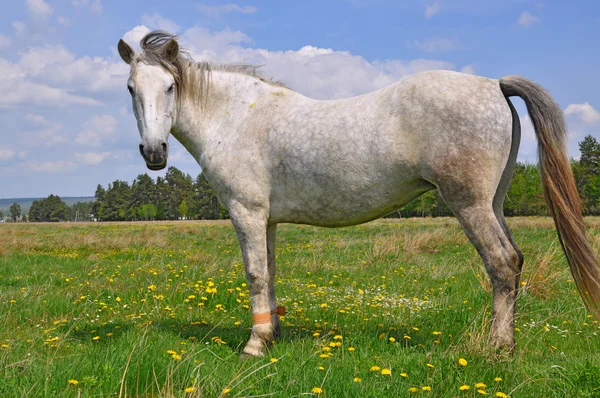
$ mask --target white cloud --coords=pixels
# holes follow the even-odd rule
[[[475,68],[472,64],[464,66],[460,69],[460,72],[470,74],[476,74]]]
[[[237,4],[229,3],[228,4],[213,6],[202,4],[197,5],[197,8],[205,15],[209,17],[218,19],[223,14],[234,12],[238,12],[244,14],[251,14],[256,12],[259,10],[253,6],[241,6]]]
[[[65,174],[73,170],[77,166],[74,162],[68,161],[30,161],[23,164],[26,168],[33,172],[45,173],[52,174]]]
[[[577,117],[581,121],[587,124],[591,124],[596,123],[600,121],[600,113],[594,109],[592,105],[587,102],[581,104],[572,104],[568,105],[564,111],[565,115]]]
[[[64,143],[68,141],[68,135],[63,130],[63,125],[55,121],[51,121],[41,115],[29,113],[24,118],[26,130],[20,132],[19,135],[25,138],[30,146],[44,146],[48,147]]]
[[[410,61],[390,60],[369,62],[362,57],[346,51],[339,51],[311,46],[305,46],[298,50],[280,51],[271,51],[264,49],[242,47],[251,40],[244,33],[227,29],[213,33],[202,27],[195,27],[186,30],[182,35],[184,46],[190,50],[196,60],[230,63],[247,63],[265,66],[261,69],[265,75],[284,82],[291,88],[311,97],[321,99],[343,98],[368,92],[392,83],[404,76],[425,70],[440,69],[457,69],[452,63],[434,60],[419,59]]]
[[[179,25],[172,21],[163,17],[157,13],[155,13],[152,15],[144,14],[142,17],[142,22],[146,25],[153,29],[157,29],[166,31],[174,34],[178,33],[181,29]]]
[[[59,16],[57,19],[57,23],[64,27],[67,27],[71,25],[71,22],[69,18],[63,16]]]
[[[76,71],[66,66],[75,59],[69,52],[60,47],[32,48],[22,55],[19,63],[12,63],[0,57],[0,93],[0,108],[11,107],[27,103],[49,106],[63,106],[67,104],[100,105],[97,100],[72,93],[73,87],[54,87],[47,83],[61,81],[60,77],[63,77],[62,81],[66,82],[76,76],[69,76],[69,73],[75,73]],[[89,73],[95,71],[88,68],[87,82],[92,85],[102,85],[102,74],[97,81],[97,77]]]
[[[223,50],[231,49],[230,46],[238,45],[242,43],[251,43],[252,41],[247,35],[239,31],[234,31],[228,28],[212,33],[206,28],[197,26],[186,30],[183,37],[184,42],[188,44],[188,48],[201,49],[206,52],[212,50],[215,54],[219,54]]]
[[[24,0],[28,11],[31,16],[36,19],[48,19],[52,14],[54,10],[50,5],[43,0]]]
[[[10,38],[0,33],[0,51],[2,51],[8,49],[12,44],[12,42]]]
[[[89,165],[96,165],[100,163],[110,155],[110,152],[94,153],[96,152],[89,152],[85,153],[76,153],[76,159],[77,159],[82,162]]]
[[[36,83],[26,79],[26,71],[18,65],[9,62],[0,58],[0,86],[0,108],[9,108],[25,104],[33,104],[45,106],[63,106],[67,104],[98,105],[101,104],[94,99],[72,94],[66,89],[52,87],[45,84]]]
[[[0,147],[0,161],[7,161],[12,160],[15,156],[16,155],[15,151],[9,148],[6,148]]]
[[[521,15],[518,20],[518,24],[524,27],[530,27],[541,20],[536,16],[531,14],[527,11],[524,11]]]
[[[107,92],[116,90],[123,87],[130,68],[122,62],[110,62],[103,58],[86,56],[79,58],[62,46],[54,46],[32,47],[22,53],[18,65],[26,72],[28,77],[37,82],[49,83],[56,86],[90,92]]]
[[[103,9],[102,5],[101,0],[73,0],[72,5],[76,7],[89,7],[92,12],[99,14],[101,14]]]
[[[23,36],[25,33],[27,29],[25,24],[21,21],[17,21],[17,20],[12,22],[12,25],[14,29],[17,36]]]
[[[422,51],[429,52],[447,51],[456,49],[458,47],[456,41],[452,39],[439,37],[432,38],[428,38],[423,40],[415,40],[407,42],[407,47],[415,47],[421,49]]]
[[[425,16],[426,18],[430,18],[434,16],[435,14],[439,13],[440,9],[440,5],[438,1],[435,1],[433,4],[425,6]]]
[[[97,147],[108,141],[113,141],[116,137],[116,132],[117,120],[111,115],[105,114],[91,117],[84,125],[83,131],[76,136],[75,141],[77,144],[86,146]]]
[[[140,49],[139,43],[144,36],[152,30],[144,25],[139,25],[128,31],[123,35],[122,39],[130,45],[135,51],[139,51]]]

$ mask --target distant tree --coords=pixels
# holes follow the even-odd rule
[[[42,205],[41,201],[35,200],[34,200],[29,210],[29,221],[32,222],[41,222],[43,217],[43,212]]]
[[[140,174],[133,182],[131,188],[132,191],[131,200],[129,211],[131,215],[131,219],[139,218],[144,219],[141,215],[140,211],[143,211],[141,208],[144,204],[155,202],[156,198],[156,187],[151,177],[146,174]]]
[[[16,222],[19,218],[21,214],[21,208],[19,204],[15,202],[12,206],[11,204],[10,211],[11,217],[13,222]]]
[[[48,221],[53,222],[63,221],[67,220],[68,212],[67,206],[63,200],[58,196],[50,194],[45,200],[44,207],[46,209],[48,216]]]
[[[111,184],[109,184],[104,196],[103,205],[101,209],[102,213],[102,219],[109,221],[121,221],[128,220],[130,215],[129,209],[129,205],[131,201],[131,189],[128,183],[124,181],[116,180]]]
[[[183,200],[179,206],[179,208],[178,206],[179,213],[182,219],[187,219],[188,208],[186,200]]]
[[[590,215],[596,215],[600,214],[600,145],[594,137],[587,135],[579,144],[581,156],[578,162],[573,162],[573,170],[578,190],[583,202],[584,208],[584,213]]]
[[[517,162],[512,180],[511,181],[505,202],[505,214],[511,216],[522,216],[547,215],[547,209],[544,197],[538,165]]]
[[[138,210],[138,215],[140,219],[147,221],[156,219],[157,213],[157,208],[154,204],[150,203],[145,203],[140,206]]]
[[[228,218],[229,216],[228,212],[220,205],[215,192],[209,184],[205,177],[201,174],[199,174],[194,185],[194,209],[193,213],[195,218],[204,219],[211,219]]]
[[[0,220],[3,220],[4,219],[4,215],[2,211],[0,211]]]
[[[168,197],[165,203],[166,207],[166,211],[165,218],[172,219],[178,219],[179,213],[179,207],[182,202],[186,200],[186,206],[192,198],[193,194],[193,180],[190,175],[184,173],[175,167],[171,166],[166,172],[164,180],[168,188]]]
[[[29,212],[29,221],[34,222],[55,222],[69,220],[69,209],[65,202],[58,196],[50,194],[47,198],[40,200],[34,200]]]
[[[93,203],[91,202],[75,202],[69,209],[69,219],[72,221],[87,221],[91,220],[91,218]]]
[[[104,220],[104,214],[105,198],[106,192],[102,185],[98,184],[95,194],[96,199],[92,206],[92,212],[94,216],[97,220]]]

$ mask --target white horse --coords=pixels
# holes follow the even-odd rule
[[[507,96],[521,96],[527,105],[539,142],[539,157],[545,196],[569,264],[584,302],[597,316],[600,299],[599,269],[594,252],[586,238],[579,199],[565,149],[566,128],[560,108],[543,88],[522,77],[508,77],[496,80],[448,71],[433,71],[416,74],[369,94],[333,101],[316,101],[256,75],[253,68],[194,62],[188,54],[181,51],[175,36],[160,31],[147,34],[141,41],[141,52],[137,55],[122,39],[117,46],[121,57],[132,67],[128,83],[141,138],[140,151],[149,169],[158,170],[166,166],[170,133],[195,157],[222,204],[228,209],[243,253],[253,312],[253,329],[243,353],[259,357],[279,330],[279,310],[274,289],[276,224],[297,223],[329,227],[355,225],[373,220],[400,208],[425,192],[437,188],[482,258],[493,284],[493,316],[490,339],[494,347],[513,349],[514,310],[523,258],[510,233],[503,215],[503,202],[511,179],[520,141],[519,118]]]

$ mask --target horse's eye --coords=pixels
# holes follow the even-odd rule
[[[134,93],[133,88],[132,86],[127,86],[127,88],[130,94],[133,96]]]
[[[173,84],[168,88],[167,93],[171,94],[172,92],[173,94],[174,88],[174,84]]]

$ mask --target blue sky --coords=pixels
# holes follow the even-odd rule
[[[450,69],[496,78],[512,74],[523,75],[545,86],[555,97],[568,116],[570,156],[578,157],[577,144],[588,133],[600,139],[600,54],[597,42],[600,31],[600,4],[592,1],[573,2],[514,0],[495,1],[435,0],[401,2],[380,0],[204,2],[192,1],[25,0],[8,2],[0,15],[0,144],[0,197],[44,197],[52,193],[64,196],[92,196],[98,183],[105,185],[116,179],[130,181],[139,174],[149,172],[154,177],[165,174],[148,171],[137,151],[139,140],[126,87],[128,68],[116,54],[116,44],[121,37],[134,46],[148,30],[162,28],[178,34],[197,60],[221,62],[248,62],[263,65],[264,72],[304,94],[318,99],[332,99],[365,93],[391,83],[407,75],[430,69]],[[519,160],[536,162],[536,141],[522,101],[516,100],[524,128]],[[173,138],[169,163],[195,176],[201,169]]]

